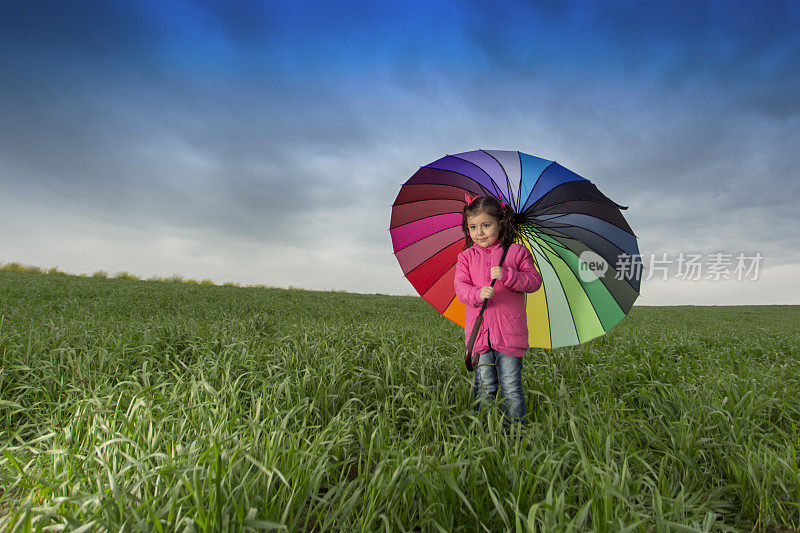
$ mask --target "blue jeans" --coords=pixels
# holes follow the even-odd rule
[[[525,398],[521,380],[521,372],[523,364],[523,358],[509,355],[492,349],[480,354],[478,365],[475,371],[475,382],[474,389],[476,401],[480,404],[487,405],[493,401],[497,394],[499,385],[500,394],[503,400],[502,408],[505,419],[522,423],[526,412]]]

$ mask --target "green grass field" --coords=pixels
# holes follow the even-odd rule
[[[800,330],[800,307],[705,307],[637,308],[611,333],[582,346],[549,351],[529,349],[523,372],[529,411],[526,429],[506,434],[498,408],[476,414],[471,405],[471,375],[463,369],[463,332],[418,298],[330,293],[0,272],[0,530],[236,531],[240,530],[605,531],[690,531],[800,528]]]

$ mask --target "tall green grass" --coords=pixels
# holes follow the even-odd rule
[[[359,530],[488,531],[701,531],[800,526],[800,465],[798,455],[800,408],[800,307],[684,308],[638,308],[610,334],[579,347],[528,351],[523,372],[529,411],[525,428],[504,431],[499,409],[476,413],[471,406],[471,376],[462,367],[463,332],[417,298],[166,283],[0,271],[0,527],[8,530],[287,531]]]

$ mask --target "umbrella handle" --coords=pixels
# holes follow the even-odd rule
[[[485,299],[480,313],[476,319],[466,348],[465,361],[465,365],[468,371],[473,372],[477,366],[479,354],[473,354],[472,351],[475,341],[483,319],[483,312],[486,306],[487,301]]]
[[[468,371],[473,372],[477,366],[479,358],[479,354],[473,354],[472,352],[477,335],[482,324],[483,316],[485,310],[489,299],[484,299],[481,309],[478,316],[475,321],[467,344],[465,358],[465,365]],[[506,257],[509,248],[505,248],[498,266],[502,266]],[[490,286],[493,287],[497,279],[492,279]]]

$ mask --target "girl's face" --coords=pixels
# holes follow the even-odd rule
[[[490,215],[485,213],[479,213],[475,215],[467,217],[467,225],[471,239],[480,246],[486,248],[492,245],[497,241],[499,234],[499,221]]]

